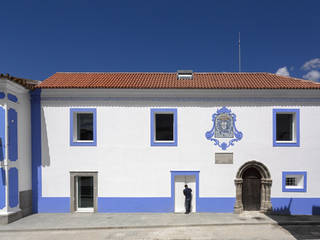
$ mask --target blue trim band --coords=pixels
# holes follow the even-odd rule
[[[12,208],[17,206],[18,204],[19,199],[18,178],[18,169],[14,167],[12,168],[10,168],[8,173],[9,181],[8,179],[9,185],[9,206]]]
[[[300,145],[300,110],[298,109],[273,109],[273,146],[276,147],[299,147]],[[277,113],[295,113],[295,121],[296,127],[295,131],[296,141],[291,143],[292,142],[284,142],[282,143],[276,140],[276,135],[277,131],[276,120]]]
[[[97,113],[96,108],[70,108],[70,146],[96,146],[97,144],[96,123],[96,117]],[[80,142],[74,141],[74,116],[76,113],[80,113],[81,112],[93,113],[93,139],[92,141]]]
[[[5,97],[5,93],[4,92],[0,92],[0,99],[4,99]]]
[[[18,101],[18,98],[14,95],[10,93],[8,93],[7,96],[8,100],[9,100],[15,103]]]
[[[178,144],[177,125],[177,109],[173,108],[163,109],[165,108],[152,108],[154,109],[150,109],[150,142],[151,146],[177,146]],[[155,141],[155,114],[157,113],[172,113],[174,116],[173,129],[174,127],[173,138],[175,140],[171,141]]]
[[[41,135],[41,89],[37,89],[30,91],[31,99],[31,133],[32,153],[31,151],[32,157],[32,201],[33,213],[37,213],[39,208],[39,204],[38,200],[41,198],[42,194],[41,189],[42,189],[41,168],[41,148],[42,144]]]
[[[5,153],[6,139],[6,135],[5,131],[6,131],[5,123],[5,119],[6,115],[5,110],[4,108],[0,106],[0,161],[3,161],[5,158]]]
[[[287,172],[282,172],[282,191],[285,192],[306,192],[307,190],[307,172],[305,171],[285,171]],[[303,188],[287,188],[286,185],[286,176],[289,175],[303,175],[303,180],[304,180],[303,184]]]
[[[5,172],[4,168],[0,168],[0,209],[4,208],[6,205],[6,179]]]
[[[16,161],[18,158],[18,128],[17,130],[18,118],[17,113],[14,109],[10,108],[8,111],[8,157],[10,161]]]

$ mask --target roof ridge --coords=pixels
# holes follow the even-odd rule
[[[290,76],[287,76],[279,75],[275,73],[266,73],[270,75],[275,75],[281,77],[283,77],[289,79],[298,80],[303,82],[315,84],[319,85],[320,83],[318,82],[317,82],[310,80],[299,78],[294,77]]]
[[[55,73],[72,74],[177,74],[177,72],[57,72]],[[269,74],[266,72],[194,72],[192,73],[201,74]]]

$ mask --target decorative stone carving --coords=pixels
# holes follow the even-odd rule
[[[262,212],[266,212],[270,210],[271,210],[272,206],[270,199],[271,195],[271,187],[272,183],[271,176],[269,171],[265,165],[259,162],[255,161],[250,161],[241,166],[236,176],[236,179],[234,180],[236,188],[236,200],[234,208],[234,213],[241,213],[243,210],[242,195],[243,173],[249,168],[253,167],[258,170],[261,176],[261,200],[260,211]]]

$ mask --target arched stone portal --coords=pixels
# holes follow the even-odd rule
[[[242,194],[243,190],[243,180],[244,174],[249,168],[253,168],[257,170],[259,173],[261,177],[260,205],[260,209],[258,209],[262,212],[266,212],[272,208],[272,205],[270,200],[271,190],[272,181],[271,178],[269,171],[265,165],[259,162],[255,161],[250,161],[242,165],[237,173],[235,181],[236,189],[236,200],[234,208],[234,212],[237,213],[241,213],[243,210],[243,203],[242,198],[243,198]]]

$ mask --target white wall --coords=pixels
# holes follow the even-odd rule
[[[66,100],[61,101],[44,99],[42,103],[42,197],[70,197],[70,171],[79,171],[98,170],[98,197],[171,197],[171,170],[199,170],[200,197],[235,197],[234,179],[240,166],[248,161],[254,160],[259,161],[266,165],[270,172],[273,182],[271,190],[272,197],[320,197],[320,190],[317,184],[320,182],[319,147],[318,139],[320,135],[320,128],[317,123],[320,122],[320,102],[290,103],[293,101],[283,101],[279,104],[275,104],[271,99],[261,102],[247,101],[216,101],[212,99],[196,99],[192,101],[140,100],[81,101],[77,100],[70,101]],[[150,108],[178,108],[178,147],[150,147]],[[272,147],[272,112],[272,108],[300,108],[300,147]],[[243,139],[227,150],[223,151],[205,138],[205,133],[212,128],[211,115],[223,106],[228,106],[237,116],[236,128],[243,133]],[[97,146],[70,146],[69,139],[69,108],[88,108],[93,107],[97,109]],[[282,171],[307,171],[308,177],[308,191],[304,193],[288,193],[282,192]],[[214,152],[234,152],[234,164],[229,165],[214,164]]]
[[[26,92],[22,94],[23,93],[15,93],[18,99],[18,103],[13,103],[8,100],[8,106],[16,110],[18,115],[18,158],[17,162],[19,171],[19,191],[31,190],[32,186],[31,167],[32,169],[31,152],[31,117],[30,113],[31,109],[30,102],[30,96],[26,89]]]

